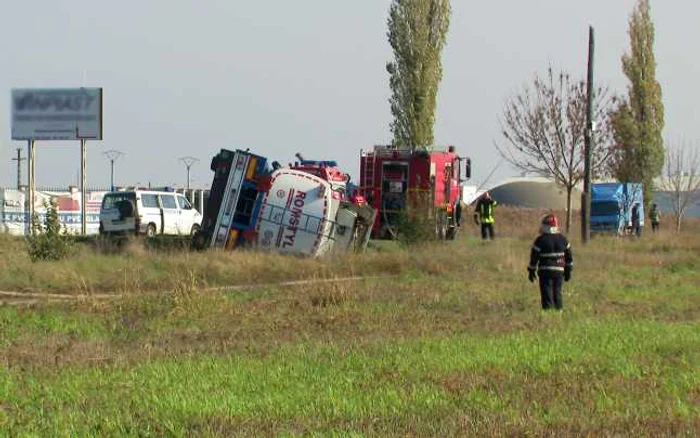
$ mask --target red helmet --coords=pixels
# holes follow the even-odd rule
[[[542,225],[550,227],[557,227],[559,226],[557,217],[556,216],[552,214],[547,214],[542,220]]]

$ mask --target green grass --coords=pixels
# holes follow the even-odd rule
[[[536,286],[527,282],[525,267],[532,236],[520,237],[518,224],[499,226],[503,239],[486,244],[464,235],[456,242],[414,248],[378,243],[366,255],[328,260],[312,260],[268,254],[194,254],[134,247],[112,254],[85,247],[75,260],[32,264],[16,251],[17,240],[0,239],[0,290],[39,290],[76,295],[75,301],[0,307],[0,436],[662,436],[698,436],[700,430],[700,240],[695,229],[681,236],[646,236],[640,240],[596,239],[585,247],[574,237],[575,279],[565,286],[565,312],[541,314]],[[278,287],[271,282],[359,274],[393,274],[394,278]],[[208,285],[260,284],[249,289],[205,290]],[[89,296],[97,292],[122,294],[110,301]]]
[[[230,432],[247,427],[271,433],[299,433],[311,430],[324,434],[337,430],[362,434],[422,433],[444,435],[499,432],[507,434],[543,431],[550,427],[566,430],[627,432],[624,428],[635,422],[668,422],[691,431],[692,423],[700,414],[697,397],[700,375],[695,365],[700,362],[700,332],[698,324],[673,325],[652,322],[611,320],[569,322],[558,314],[541,318],[541,331],[496,336],[423,337],[390,344],[289,346],[265,357],[213,356],[150,361],[133,367],[82,368],[24,376],[3,375],[6,425],[11,433],[30,430],[43,435],[60,431],[83,436],[171,433],[181,436],[203,427],[203,432]]]

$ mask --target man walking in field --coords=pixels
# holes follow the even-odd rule
[[[571,278],[573,266],[573,257],[571,247],[564,235],[559,232],[557,216],[550,214],[543,218],[541,225],[540,234],[535,240],[531,249],[530,262],[528,269],[528,278],[532,283],[539,275],[539,284],[541,296],[541,305],[543,310],[549,310],[553,308],[563,310],[562,290],[564,281],[568,282]]]
[[[479,199],[476,205],[474,216],[475,223],[481,226],[481,235],[483,240],[491,239],[492,241],[495,237],[494,230],[494,224],[495,220],[494,215],[494,210],[497,205],[496,201],[492,199],[490,194],[487,190]]]

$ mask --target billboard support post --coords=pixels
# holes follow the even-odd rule
[[[81,149],[81,177],[80,175],[81,182],[80,186],[81,194],[81,233],[84,237],[87,233],[87,207],[86,184],[86,169],[87,165],[86,160],[87,160],[86,145],[86,139],[80,139]]]
[[[32,224],[34,217],[35,187],[35,147],[34,140],[28,140],[28,181],[26,201],[27,206],[26,211],[27,209],[27,235],[33,234],[34,230]]]

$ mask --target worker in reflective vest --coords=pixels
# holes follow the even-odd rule
[[[494,228],[494,224],[495,220],[494,215],[494,210],[497,205],[497,203],[491,196],[489,192],[485,192],[477,202],[474,214],[474,219],[476,224],[481,226],[481,233],[482,239],[495,239]]]
[[[541,298],[541,305],[543,310],[548,310],[553,307],[559,310],[563,309],[562,289],[564,281],[568,282],[571,278],[573,266],[573,257],[571,247],[564,235],[559,232],[557,216],[549,214],[543,218],[539,235],[532,245],[528,270],[528,278],[533,283],[538,276]]]
[[[649,213],[649,216],[652,227],[652,231],[657,232],[659,228],[660,222],[660,213],[658,209],[658,204],[654,203]]]

